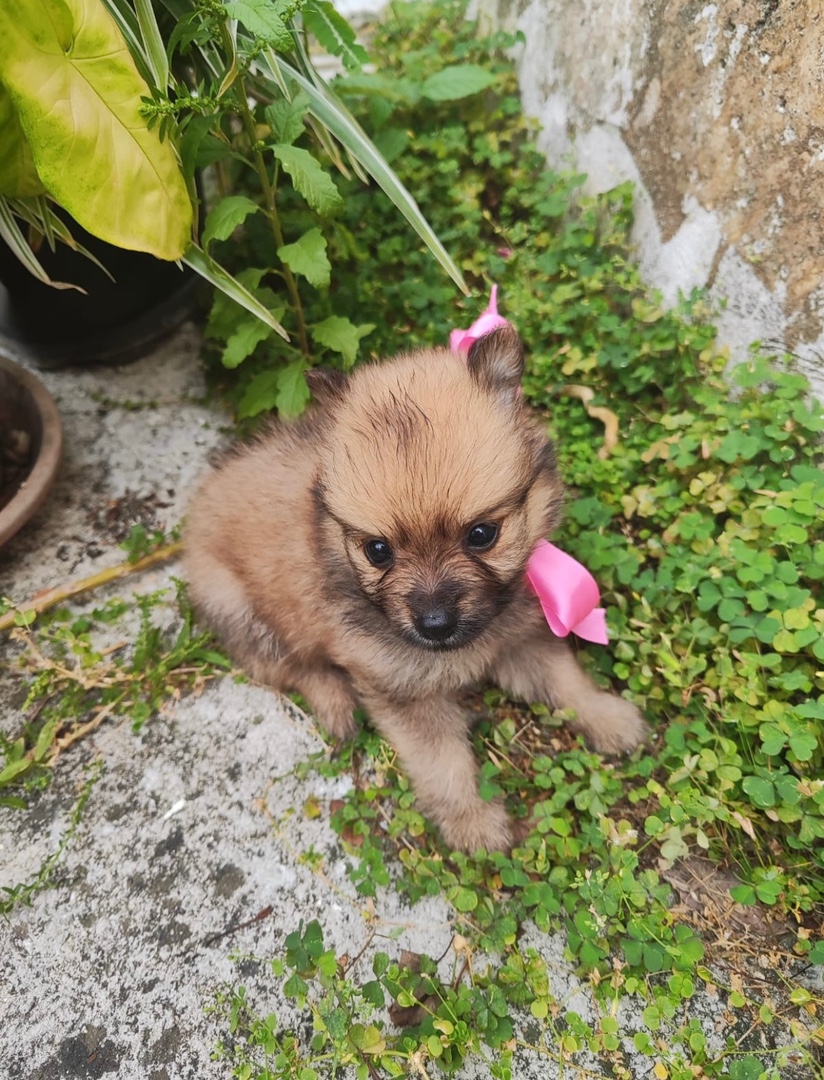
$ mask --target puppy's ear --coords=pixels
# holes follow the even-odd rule
[[[315,400],[324,405],[331,405],[342,398],[348,385],[348,377],[343,373],[334,369],[320,367],[308,369],[304,374],[305,380]]]
[[[499,392],[503,400],[510,405],[517,398],[524,369],[524,349],[516,331],[510,327],[501,327],[479,338],[471,347],[468,355],[467,362],[470,373],[484,389]]]

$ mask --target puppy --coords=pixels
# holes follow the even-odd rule
[[[236,452],[206,478],[191,504],[185,538],[185,570],[194,604],[240,665],[256,680],[302,693],[331,735],[344,739],[354,732],[353,710],[361,705],[396,752],[414,787],[419,804],[454,849],[508,850],[513,841],[513,827],[501,802],[480,799],[467,721],[457,703],[459,690],[488,679],[521,699],[574,710],[573,724],[597,750],[611,753],[631,751],[645,737],[645,723],[632,703],[598,690],[578,665],[567,644],[553,636],[524,577],[532,549],[557,525],[563,495],[552,448],[519,394],[524,354],[516,333],[506,326],[478,340],[465,358],[443,348],[404,354],[389,362],[358,367],[349,376],[313,371],[307,377],[319,405],[294,424],[280,424]]]

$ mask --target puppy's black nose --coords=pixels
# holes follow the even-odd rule
[[[435,642],[443,642],[453,635],[458,623],[457,612],[438,606],[415,617],[414,624],[419,634],[427,640]]]

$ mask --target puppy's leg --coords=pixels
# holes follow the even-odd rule
[[[279,673],[281,684],[300,693],[308,702],[314,715],[325,730],[334,738],[342,740],[350,737],[355,733],[356,725],[353,714],[358,705],[350,682],[344,670],[330,666],[299,666],[290,659],[286,661]]]
[[[533,639],[519,641],[513,648],[499,657],[491,674],[500,687],[525,701],[540,702],[555,708],[568,708],[575,711],[576,717],[569,723],[585,736],[596,750],[607,753],[629,752],[644,740],[648,729],[638,709],[629,701],[598,689],[580,667],[568,645],[556,639],[542,635]]]
[[[225,644],[230,654],[251,678],[280,691],[296,690],[306,698],[319,721],[330,734],[341,739],[351,736],[356,728],[352,713],[358,704],[345,671],[319,660],[296,657],[282,641],[273,628],[257,617],[241,582],[228,568],[204,551],[188,552],[187,570],[193,602]]]
[[[411,781],[421,810],[439,827],[444,839],[452,848],[472,852],[482,847],[490,851],[508,850],[512,842],[512,826],[501,801],[485,802],[478,793],[478,767],[471,746],[466,718],[456,703],[445,697],[439,696],[403,705],[378,697],[363,695],[365,705],[376,728],[397,751],[401,765]]]

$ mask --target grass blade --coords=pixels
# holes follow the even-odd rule
[[[167,55],[152,6],[151,0],[135,0],[135,7],[141,35],[145,49],[145,54],[153,76],[156,87],[164,92],[169,84],[169,65]]]

